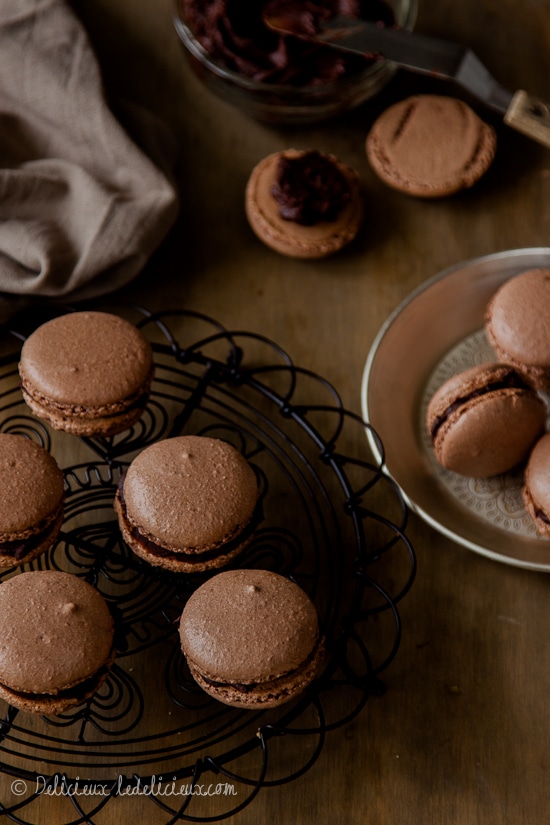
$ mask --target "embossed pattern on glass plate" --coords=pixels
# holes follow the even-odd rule
[[[371,347],[365,366],[361,390],[363,416],[378,434],[384,446],[383,460],[386,471],[399,486],[411,508],[440,533],[467,548],[497,561],[527,569],[550,572],[550,541],[537,536],[535,529],[528,521],[520,499],[521,473],[483,482],[453,476],[438,465],[426,434],[425,417],[427,398],[446,377],[474,363],[495,358],[484,336],[484,317],[489,300],[502,283],[523,271],[533,268],[550,268],[550,247],[504,251],[459,263],[427,280],[401,303],[383,325]],[[367,435],[376,454],[376,446]]]

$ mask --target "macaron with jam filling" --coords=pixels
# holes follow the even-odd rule
[[[52,455],[40,445],[24,436],[2,433],[0,437],[0,568],[15,567],[31,561],[47,551],[55,544],[63,520],[64,502],[64,481],[63,474]]]
[[[484,478],[507,472],[526,460],[531,449],[545,429],[546,408],[542,399],[513,367],[498,362],[472,367],[448,379],[432,396],[427,408],[427,425],[432,441],[435,456],[442,466],[464,476]]]
[[[333,155],[311,150],[288,149],[268,156],[255,166],[248,180],[245,196],[245,209],[250,226],[260,240],[274,250],[288,257],[318,259],[336,253],[355,238],[363,218],[363,203],[358,175],[355,170],[340,161]]]
[[[114,501],[122,537],[134,553],[150,564],[174,572],[193,573],[222,567],[238,556],[250,541],[259,519],[259,490],[256,474],[246,459],[236,448],[222,440],[203,436],[179,436],[158,442],[146,448],[133,460],[121,481]]]
[[[535,523],[539,535],[550,538],[550,432],[541,437],[532,450],[525,471],[522,492],[523,500],[527,511]]]
[[[108,606],[99,592],[92,586],[73,574],[51,570],[22,572],[0,583],[0,698],[21,710],[42,714],[58,714],[78,705],[93,696],[107,677],[115,657],[114,642],[114,625]]]
[[[111,313],[82,311],[59,316],[38,327],[23,343],[19,366],[22,393],[26,402],[35,415],[48,422],[54,429],[61,430],[80,436],[111,436],[131,427],[141,416],[147,404],[153,373],[152,349],[144,335],[130,322]]]
[[[495,293],[486,309],[485,326],[487,337],[498,358],[512,364],[516,370],[520,371],[533,387],[544,390],[550,390],[550,269],[539,268],[525,271],[504,282]]]
[[[496,136],[493,127],[485,122],[465,102],[452,97],[428,94],[412,96],[390,106],[375,121],[366,138],[366,154],[372,169],[385,184],[408,195],[424,198],[441,198],[473,186],[490,167],[496,152]]]
[[[300,695],[311,683],[320,671],[324,657],[324,640],[320,632],[316,608],[304,590],[287,578],[271,571],[239,569],[219,573],[198,588],[187,601],[180,620],[179,632],[182,650],[194,679],[205,692],[224,704],[247,709],[258,709],[276,707]]]

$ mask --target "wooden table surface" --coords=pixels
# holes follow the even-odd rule
[[[492,168],[475,188],[456,197],[426,203],[387,189],[371,172],[364,153],[364,138],[376,115],[390,103],[416,91],[459,92],[425,78],[400,72],[377,99],[344,118],[317,126],[281,128],[254,122],[201,88],[189,72],[172,25],[170,0],[74,0],[73,6],[84,21],[101,64],[108,94],[142,104],[163,118],[176,136],[179,153],[176,173],[182,200],[179,222],[138,279],[120,294],[154,309],[177,306],[207,314],[229,328],[261,333],[278,342],[297,364],[322,375],[337,388],[347,409],[360,413],[360,384],[366,357],[377,332],[392,310],[426,279],[463,260],[503,250],[550,246],[550,151],[504,127],[493,114],[483,113],[498,129],[498,153]],[[413,588],[400,606],[404,632],[398,656],[384,675],[386,695],[371,699],[355,721],[329,735],[319,761],[303,777],[285,786],[266,789],[230,822],[260,825],[283,822],[322,825],[337,822],[401,825],[424,823],[531,825],[542,822],[550,809],[550,713],[549,616],[550,580],[547,574],[500,564],[451,542],[411,514],[408,532],[417,554],[418,572]],[[261,245],[248,227],[243,208],[244,187],[253,165],[268,153],[291,146],[315,148],[334,153],[361,173],[367,216],[358,239],[344,252],[319,263],[285,259]],[[522,88],[550,101],[550,0],[420,0],[416,30],[469,44],[508,89]],[[149,823],[164,823],[168,815],[138,798],[113,801],[97,818],[97,823],[129,823],[144,810]],[[64,798],[41,800],[41,822],[61,823],[77,817]],[[11,804],[9,779],[1,777],[2,805]]]

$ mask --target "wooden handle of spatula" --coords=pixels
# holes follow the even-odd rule
[[[549,148],[550,148],[550,104],[539,100],[522,90],[518,90],[514,95],[503,121],[509,126]]]

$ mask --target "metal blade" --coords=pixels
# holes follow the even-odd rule
[[[374,57],[378,56],[409,70],[452,81],[464,88],[488,106],[503,114],[507,111],[513,96],[511,92],[500,86],[473,52],[463,45],[402,30],[389,28],[362,20],[338,16],[326,21],[321,21],[315,39],[343,50]]]

